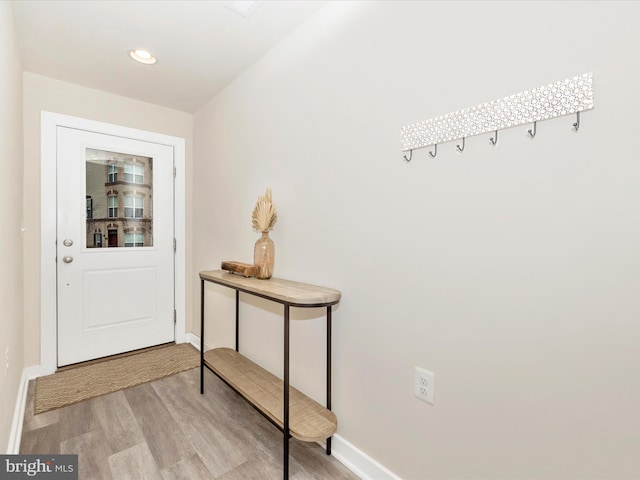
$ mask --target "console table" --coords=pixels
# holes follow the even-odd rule
[[[331,438],[337,427],[337,418],[331,410],[331,337],[332,307],[340,301],[341,293],[337,290],[276,278],[265,280],[244,277],[221,270],[200,272],[201,288],[201,362],[200,391],[204,394],[204,368],[207,368],[249,402],[273,424],[283,432],[283,478],[288,479],[289,455],[289,440],[291,436],[303,441],[315,441],[326,440],[326,454],[331,455]],[[289,385],[289,353],[290,307],[311,308],[326,307],[326,408]],[[264,298],[284,305],[284,359],[283,379],[278,378],[239,353],[239,300],[240,292]],[[235,348],[215,348],[206,352],[204,347],[205,315],[205,281],[235,289]]]

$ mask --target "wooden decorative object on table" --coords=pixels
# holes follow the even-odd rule
[[[227,271],[241,275],[245,277],[255,277],[257,270],[256,266],[240,262],[232,261],[223,261],[221,265],[221,269]]]

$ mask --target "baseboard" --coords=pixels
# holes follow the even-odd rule
[[[354,473],[364,480],[402,480],[398,476],[370,457],[339,435],[332,435],[332,455],[341,463]],[[200,337],[192,333],[186,334],[186,341],[200,351]],[[213,348],[205,343],[205,350]],[[318,442],[324,449],[325,447],[324,443]]]
[[[27,367],[23,370],[17,395],[13,418],[7,449],[7,454],[18,454],[20,446],[22,433],[23,422],[29,381],[38,377],[52,373],[47,371],[40,366]]]
[[[186,334],[184,333],[180,334],[176,333],[175,338],[175,343],[177,344],[189,342],[189,335],[191,334]]]
[[[341,463],[354,473],[364,480],[400,480],[402,479],[339,435],[332,435],[332,445],[331,454]],[[319,443],[324,449],[326,444]]]
[[[22,374],[16,400],[7,450],[7,454],[18,454],[21,441],[22,431],[22,426],[24,415],[26,401],[28,381],[26,378],[26,368]]]
[[[188,333],[186,334],[185,335],[185,341],[190,344],[199,351],[200,351],[201,339],[196,335],[192,333]],[[205,341],[205,350],[209,350],[213,348],[213,347],[208,344]]]

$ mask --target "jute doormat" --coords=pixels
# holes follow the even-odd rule
[[[51,375],[37,378],[35,387],[34,414],[41,413],[154,380],[187,370],[199,366],[200,359],[199,352],[188,344],[178,344],[147,351],[137,354],[61,371]]]

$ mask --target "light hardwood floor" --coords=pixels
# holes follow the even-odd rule
[[[33,380],[29,386],[20,452],[24,454],[58,454],[73,453],[79,455],[79,478],[83,480],[178,480],[261,480],[282,478],[282,433],[210,372],[205,371],[205,395],[199,394],[199,368],[38,415],[33,415]],[[306,443],[290,438],[289,478],[296,480],[311,479],[354,480],[359,478],[314,443]]]

